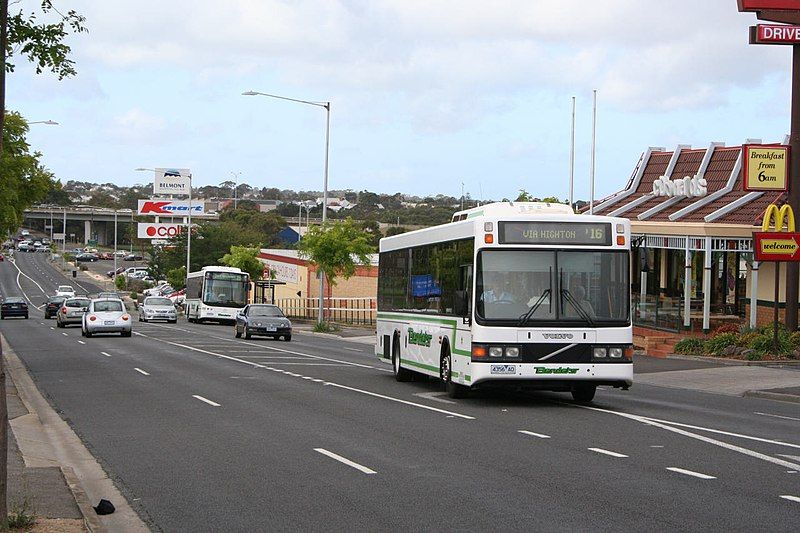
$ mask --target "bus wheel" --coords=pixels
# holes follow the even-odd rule
[[[399,337],[394,339],[392,351],[392,360],[393,370],[396,381],[401,382],[406,382],[411,380],[412,376],[409,370],[401,367],[400,348]]]
[[[452,381],[452,359],[449,350],[446,347],[440,361],[440,377],[443,381],[445,385],[445,389],[449,397],[456,399],[466,397],[469,390],[469,388]]]
[[[572,395],[574,400],[579,403],[591,403],[595,395],[596,389],[596,385],[581,384],[573,387],[572,391]]]

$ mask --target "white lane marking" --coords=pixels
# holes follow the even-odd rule
[[[137,367],[133,368],[138,372],[142,374],[143,375],[147,376],[151,375],[147,372]]]
[[[447,415],[474,421],[475,417],[440,409],[425,405],[368,391],[331,382],[323,381],[324,385],[343,389],[411,406]],[[218,353],[205,350],[191,346],[161,339],[139,333],[138,335],[148,338],[154,341],[183,348],[189,350],[237,362],[258,368],[267,369],[271,367],[254,362]],[[276,372],[286,374],[286,371],[281,369],[272,369]]]
[[[795,455],[781,454],[776,454],[776,455],[790,459],[800,461],[800,456]]]
[[[346,361],[320,356],[313,355],[301,352],[270,346],[268,349],[280,352],[303,356],[311,358],[331,361],[353,366],[371,369],[390,373],[394,371],[386,368]],[[249,341],[235,340],[228,337],[223,337],[212,335],[208,335],[208,337],[220,340],[231,341],[249,346],[254,346],[264,348],[263,344],[254,343]],[[195,335],[199,332],[195,330],[190,330],[174,326],[160,325],[157,326],[168,329],[178,330]]]
[[[754,412],[754,414],[781,419],[797,421],[800,421],[800,418],[772,414],[760,412]]]
[[[780,498],[795,502],[800,503],[800,497],[789,495],[780,495]]]
[[[415,396],[442,403],[449,404],[455,404],[458,402],[450,401],[440,397],[448,393],[445,392],[427,392],[425,393],[415,393],[414,396]]]
[[[16,263],[16,260],[13,261],[10,261],[18,271],[16,278],[16,283],[20,290],[28,301],[32,305],[38,309],[40,309],[45,306],[44,302],[42,305],[36,306],[27,294],[22,288],[20,282],[20,274],[31,280],[40,290],[46,297],[47,294],[38,282],[23,272],[20,268]]]
[[[363,353],[363,350],[361,349],[346,347],[340,347],[346,350],[355,352],[359,353]]]
[[[791,469],[800,469],[800,464],[790,462],[779,459],[748,449],[677,428],[640,416],[626,413],[617,412],[601,408],[574,404],[568,404],[578,408],[596,411],[614,415],[637,421],[644,424],[659,428],[691,438],[695,439],[739,453]]]
[[[85,344],[85,342],[80,340],[76,341],[80,344]]]
[[[68,334],[64,332],[62,332],[63,337],[64,336],[68,336]]]
[[[593,451],[597,453],[603,454],[614,457],[619,458],[627,458],[628,456],[623,454],[603,449],[590,447],[588,450]]]
[[[212,406],[219,407],[221,404],[212,401],[208,399],[198,395],[193,395],[193,397],[208,404]]]
[[[518,430],[519,433],[543,439],[547,439],[552,438],[548,435],[542,434],[529,431],[525,430]]]
[[[107,357],[111,357],[111,354],[109,354],[106,352],[99,352],[103,355]]]
[[[304,362],[294,362],[274,361],[270,360],[269,363],[276,365],[285,365],[308,366],[327,366],[340,367],[347,366],[340,363],[330,363]]]
[[[664,446],[662,445],[651,445],[650,448],[664,448]]]
[[[339,455],[322,448],[315,448],[314,451],[324,455],[362,472],[366,474],[376,474],[377,472],[369,468],[354,462]]]
[[[45,323],[44,322],[40,322],[40,325],[45,325]]]
[[[54,329],[56,328],[51,326],[50,329],[52,330],[56,330]]]
[[[676,467],[667,467],[666,469],[670,471],[698,478],[707,480],[716,479],[716,477],[688,470]]]
[[[746,435],[708,428],[679,423],[671,421],[655,419],[655,418],[644,417],[651,421],[666,424],[673,426],[682,427],[690,429],[694,429],[711,433],[719,434],[750,440],[772,444],[794,448],[800,449],[800,445],[785,442]]]

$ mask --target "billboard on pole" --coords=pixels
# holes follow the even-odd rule
[[[189,190],[191,177],[191,173],[190,169],[161,168],[156,168],[153,190],[153,194],[158,195],[189,195]]]
[[[138,223],[138,238],[143,239],[166,239],[177,236],[182,233],[183,225],[179,224],[156,223]]]
[[[188,215],[190,209],[188,200],[170,200],[148,199],[138,199],[138,215],[176,216],[184,216]],[[191,213],[194,216],[205,214],[205,205],[202,200],[199,202],[192,202]]]

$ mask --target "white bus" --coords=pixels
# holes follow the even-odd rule
[[[207,266],[196,272],[192,272],[188,274],[185,296],[185,312],[189,322],[215,321],[220,322],[235,322],[236,313],[247,304],[249,300],[250,281],[248,274],[237,268],[220,266]]]
[[[632,335],[629,273],[630,225],[627,219],[574,214],[568,205],[527,202],[493,203],[456,213],[451,223],[381,239],[380,244],[376,356],[392,364],[397,381],[407,381],[416,373],[442,378],[451,397],[463,397],[470,389],[491,384],[570,392],[577,402],[591,402],[598,384],[627,389],[632,383]]]

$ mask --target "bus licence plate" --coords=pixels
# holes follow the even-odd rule
[[[491,365],[490,374],[516,374],[516,365],[508,365],[497,364]]]

